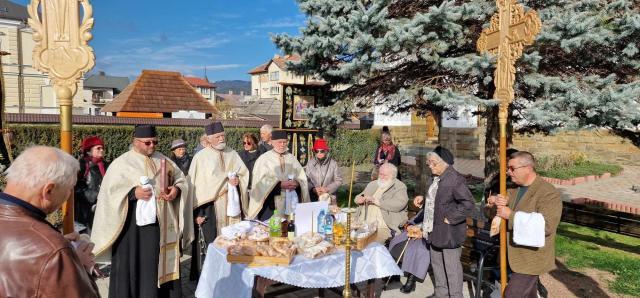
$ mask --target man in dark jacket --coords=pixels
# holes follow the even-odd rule
[[[473,197],[466,184],[466,179],[452,167],[454,158],[450,151],[442,147],[438,146],[431,152],[427,154],[427,163],[433,175],[431,179],[426,198],[422,201],[418,199],[414,201],[420,208],[424,202],[424,217],[422,225],[422,231],[430,243],[431,262],[435,278],[435,291],[436,297],[462,297],[463,283],[463,274],[462,265],[460,260],[462,248],[461,247],[466,237],[466,218],[470,216],[475,205]]]
[[[68,154],[56,148],[39,146],[29,148],[16,158],[7,171],[7,184],[3,193],[0,193],[0,225],[2,229],[0,236],[0,297],[99,297],[98,289],[88,273],[93,267],[93,258],[91,254],[92,244],[85,241],[76,241],[74,245],[50,225],[45,219],[47,213],[51,213],[60,208],[72,193],[79,166],[78,161]]]

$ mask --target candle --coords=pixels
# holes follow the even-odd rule
[[[355,165],[355,161],[352,156],[352,168],[350,185],[348,201],[348,207],[350,210],[351,206],[352,196],[352,192],[354,180]]]

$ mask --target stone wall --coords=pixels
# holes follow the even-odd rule
[[[546,136],[541,134],[515,135],[513,139],[513,147],[520,150],[526,150],[531,152],[535,155],[555,155],[568,154],[572,152],[581,152],[586,154],[589,159],[622,165],[640,165],[640,149],[627,140],[612,134],[603,129],[601,130],[566,131]]]
[[[483,127],[473,128],[450,128],[444,127],[440,128],[440,144],[451,151],[457,158],[476,159],[484,159],[485,129],[484,125]]]

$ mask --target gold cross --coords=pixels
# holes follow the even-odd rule
[[[494,99],[500,100],[500,113],[499,118],[507,119],[507,109],[509,104],[513,101],[514,95],[513,85],[515,81],[515,76],[516,70],[514,65],[516,60],[521,56],[525,45],[531,45],[541,28],[541,21],[535,10],[530,10],[525,13],[522,5],[517,4],[515,0],[496,0],[498,13],[494,14],[491,19],[490,26],[483,30],[477,42],[477,50],[481,53],[487,52],[491,54],[497,55],[497,66],[494,75],[494,79],[496,90],[494,93]]]

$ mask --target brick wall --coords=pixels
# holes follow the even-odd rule
[[[484,159],[484,154],[485,134],[486,130],[484,126],[483,127],[473,128],[450,128],[444,127],[440,128],[440,144],[451,151],[457,158],[478,159]]]

